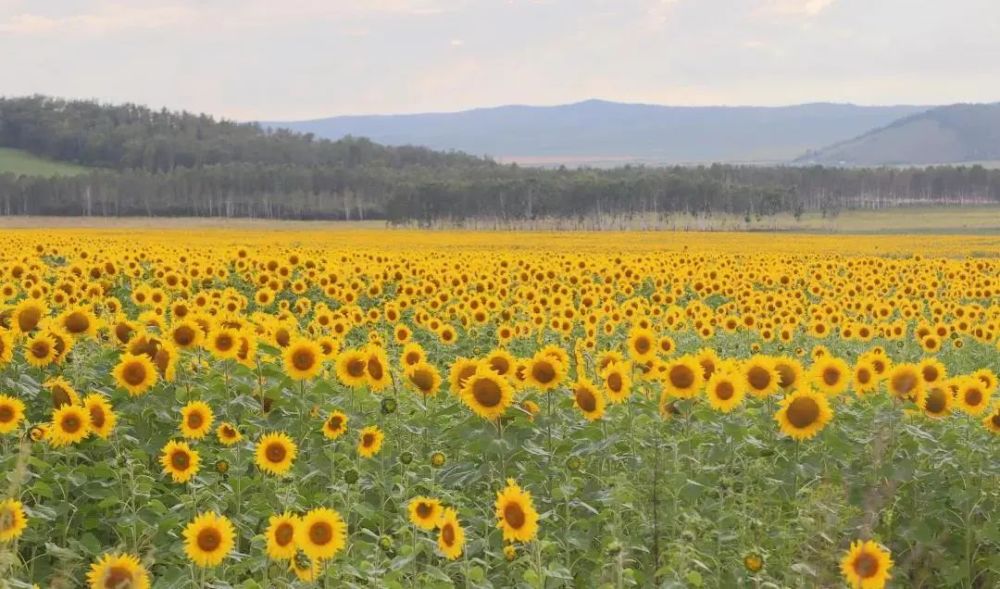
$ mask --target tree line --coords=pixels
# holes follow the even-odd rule
[[[693,167],[626,166],[612,169],[541,169],[498,164],[490,159],[413,147],[385,147],[357,137],[335,141],[183,112],[155,111],[138,105],[109,105],[38,97],[0,99],[0,146],[17,148],[41,156],[91,167],[94,171],[77,176],[47,177],[0,174],[0,215],[199,216],[312,219],[381,219],[400,224],[463,223],[471,219],[487,218],[511,221],[545,218],[584,218],[608,215],[738,214],[750,218],[818,210],[831,215],[844,208],[881,207],[915,203],[1000,203],[1000,171],[977,166],[854,169],[821,167],[716,165]]]

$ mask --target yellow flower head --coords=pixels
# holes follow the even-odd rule
[[[276,476],[282,476],[290,470],[297,455],[297,446],[288,435],[282,432],[277,432],[264,435],[256,446],[255,455],[255,461],[258,467],[263,471]]]

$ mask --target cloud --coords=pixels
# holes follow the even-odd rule
[[[674,6],[680,0],[654,0],[646,12],[646,23],[648,28],[654,30],[660,30],[667,24],[668,20]]]
[[[838,0],[763,0],[758,10],[760,13],[787,16],[799,16],[812,17],[819,14],[834,4]]]
[[[265,0],[218,0],[212,4],[194,0],[178,0],[171,3],[141,7],[119,2],[95,1],[85,2],[78,12],[51,16],[33,6],[33,11],[16,12],[23,3],[0,3],[0,32],[14,35],[37,36],[58,34],[99,35],[128,30],[173,29],[201,26],[233,28],[272,26],[278,23],[296,23],[320,21],[350,22],[373,18],[396,17],[419,17],[443,14],[459,8],[464,4],[464,0],[368,0],[361,2],[334,0],[287,0],[281,3]]]
[[[113,4],[107,4],[94,12],[61,16],[51,16],[28,13],[19,13],[0,21],[0,32],[16,35],[85,34],[98,35],[124,30],[153,29],[172,26],[191,19],[196,15],[189,7],[177,5],[137,8]]]

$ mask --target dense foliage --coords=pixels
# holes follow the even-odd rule
[[[690,167],[551,170],[504,165],[458,153],[441,153],[418,147],[384,147],[363,139],[317,140],[310,136],[262,129],[257,125],[219,121],[204,115],[155,111],[135,105],[111,105],[33,97],[0,99],[0,146],[21,149],[37,155],[94,167],[93,173],[69,177],[47,177],[0,174],[0,215],[201,216],[277,218],[386,219],[395,223],[462,222],[473,218],[506,221],[545,218],[601,218],[607,216],[645,216],[737,214],[750,219],[782,212],[798,214],[811,209],[833,214],[845,207],[879,207],[910,203],[1000,203],[1000,171],[977,166],[916,169],[842,169],[818,167],[764,167],[721,165]]]
[[[0,569],[1,586],[106,589],[353,587],[837,587],[996,587],[1000,584],[998,343],[1000,339],[1000,252],[991,237],[937,236],[932,257],[911,235],[861,241],[797,236],[715,235],[541,234],[441,232],[108,232],[78,231],[9,231],[0,236]]]

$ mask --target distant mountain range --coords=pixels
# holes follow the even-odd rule
[[[675,107],[590,100],[561,106],[505,106],[450,113],[365,116],[344,116],[297,122],[265,122],[264,126],[288,129],[330,139],[357,135],[387,145],[422,145],[438,150],[454,150],[527,164],[618,165],[632,162],[654,164],[726,162],[768,163],[793,161],[808,151],[843,142],[906,117],[926,112],[929,106],[859,106],[847,104],[818,103],[779,107]]]
[[[1000,161],[1000,103],[990,104],[961,104],[939,107],[905,117],[856,137],[807,154],[798,159],[798,163],[815,163],[827,165],[867,166],[882,165],[927,165],[948,163],[995,162]]]

